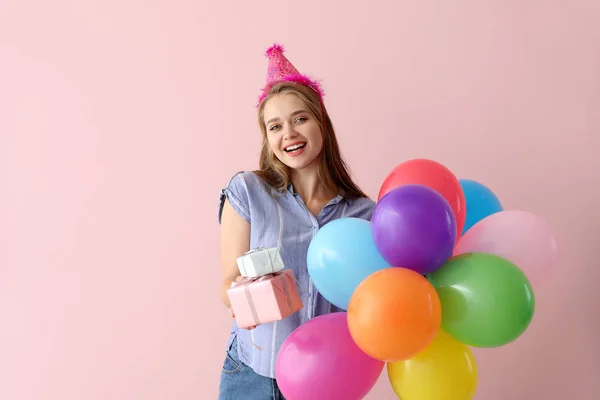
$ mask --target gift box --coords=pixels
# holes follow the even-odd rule
[[[233,312],[239,328],[244,328],[284,319],[303,307],[292,271],[288,269],[277,273],[265,275],[258,278],[246,278],[233,284],[227,292]]]
[[[284,270],[284,265],[278,248],[257,248],[252,250],[251,250],[236,260],[240,273],[243,277],[254,278]]]

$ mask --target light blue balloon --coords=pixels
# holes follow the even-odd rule
[[[476,181],[467,179],[459,179],[463,191],[465,196],[466,210],[466,216],[462,234],[482,219],[497,212],[503,211],[503,207],[498,198],[488,187]]]
[[[369,275],[379,270],[390,267],[377,250],[372,235],[371,222],[363,219],[355,218],[343,218],[331,222],[323,226],[312,239],[308,249],[307,260],[308,272],[315,286],[324,298],[337,307],[346,310],[351,297],[356,287]]]

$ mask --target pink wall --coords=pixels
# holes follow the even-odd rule
[[[461,177],[477,179],[491,186],[509,208],[524,208],[543,216],[560,231],[563,257],[560,273],[539,294],[536,318],[527,334],[509,347],[476,352],[481,374],[477,399],[593,399],[600,393],[598,333],[600,329],[597,250],[600,233],[600,55],[599,4],[597,0],[547,1],[353,1],[340,3],[306,0],[300,3],[275,0],[257,2],[159,1],[1,1],[0,10],[0,396],[1,400],[215,399],[225,342],[231,320],[219,300],[218,226],[216,220],[217,193],[233,172],[256,166],[259,138],[253,105],[265,75],[264,49],[276,40],[286,45],[290,59],[301,69],[322,78],[328,93],[327,102],[347,157],[360,183],[374,198],[388,170],[406,158],[427,157],[443,162]],[[384,375],[369,399],[382,400],[395,398]]]

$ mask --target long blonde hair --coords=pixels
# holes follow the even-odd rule
[[[274,85],[266,96],[261,102],[258,109],[258,122],[263,135],[262,146],[259,162],[259,169],[254,172],[277,190],[282,191],[286,189],[291,182],[289,168],[278,159],[272,151],[268,142],[267,129],[264,120],[264,107],[268,100],[278,94],[291,93],[297,96],[305,103],[313,117],[318,121],[324,140],[318,170],[319,178],[328,190],[347,199],[363,197],[369,198],[351,178],[349,169],[342,157],[331,120],[317,92],[306,86],[293,82],[283,82]]]

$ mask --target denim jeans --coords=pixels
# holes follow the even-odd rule
[[[285,400],[278,387],[275,379],[274,379],[257,374],[254,370],[240,361],[237,350],[237,337],[235,337],[227,350],[221,376],[219,395],[219,400]]]

